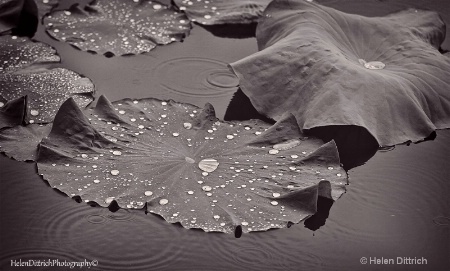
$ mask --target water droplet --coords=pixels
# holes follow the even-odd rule
[[[186,192],[190,195],[194,194],[194,191],[188,191]]]
[[[96,179],[92,182],[96,183],[100,183],[100,180]]]
[[[277,154],[279,153],[279,150],[275,149],[271,149],[270,151],[269,149],[269,154],[274,154],[272,155]]]
[[[71,14],[71,12],[69,11],[64,11],[65,15],[70,16]]]
[[[250,223],[243,221],[241,224],[241,225],[246,226]]]
[[[39,115],[39,111],[37,110],[31,110],[30,113],[32,116],[38,116]]]
[[[145,190],[144,195],[149,196],[153,195],[153,192],[151,191],[146,191]]]
[[[159,4],[155,4],[154,6],[153,4],[153,9],[158,10],[162,8],[163,7]]]
[[[168,199],[160,199],[159,203],[160,205],[164,205],[168,204],[169,200],[168,202]]]
[[[0,108],[4,106],[5,104],[2,102],[0,102]]]
[[[84,158],[88,158],[88,155],[86,154],[81,154],[81,157]]]
[[[189,163],[195,163],[195,160],[189,157],[185,157],[185,161]]]
[[[218,215],[214,215],[214,219],[218,220],[219,218],[220,220],[220,216]]]
[[[204,176],[208,176],[208,172],[202,172],[203,177]]]
[[[189,129],[193,128],[192,127],[192,124],[187,122],[183,124],[184,128]]]
[[[111,176],[112,175],[116,176],[117,175],[120,173],[119,170],[111,170],[110,174],[111,172]]]
[[[203,185],[202,190],[206,191],[210,191],[213,189],[209,186],[204,186]]]
[[[203,18],[207,19],[211,19],[211,15],[207,15],[209,14],[203,16],[205,17]]]
[[[205,159],[204,159],[199,162],[198,167],[205,172],[206,172],[210,173],[215,171],[218,167],[219,163],[217,160],[209,158]]]
[[[123,115],[124,113],[125,115],[125,111],[124,110],[120,110],[119,112],[118,110],[118,113]]]
[[[168,116],[165,114],[163,114],[162,113],[161,118],[166,118]]]
[[[271,201],[271,205],[275,205],[274,206],[278,205],[278,202],[276,201]]]
[[[377,70],[384,69],[386,65],[383,62],[377,61],[366,62],[365,60],[361,59],[359,59],[360,64],[362,64],[366,69]]]
[[[272,194],[274,198],[280,197],[280,193],[274,193]]]
[[[294,159],[298,158],[298,155],[291,155],[291,158]]]
[[[113,151],[113,155],[120,156],[122,154],[121,151],[115,150],[117,151]]]
[[[337,174],[336,175],[336,176],[341,177],[343,175],[339,173]]]
[[[297,139],[292,139],[294,140],[289,140],[285,142],[277,144],[276,144],[272,147],[277,150],[287,150],[295,147],[299,145],[300,145],[301,141]]]
[[[174,133],[172,134],[174,137],[178,137],[179,135],[179,133]]]
[[[333,167],[328,167],[329,170],[333,170]]]
[[[233,139],[235,137],[232,135],[227,135],[227,137],[226,135],[227,139]]]
[[[105,199],[105,203],[108,204],[109,204],[116,198],[114,197],[109,197]]]

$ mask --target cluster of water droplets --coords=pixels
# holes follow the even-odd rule
[[[27,38],[14,36],[0,36],[0,96],[9,101],[27,95],[28,99],[26,121],[30,123],[35,123],[51,122],[59,107],[68,97],[73,97],[79,105],[84,107],[92,101],[92,97],[84,94],[92,93],[94,88],[90,80],[86,78],[83,78],[74,72],[63,68],[51,68],[51,64],[58,63],[60,59],[53,48],[43,43],[34,42]]]
[[[157,2],[130,0],[126,1],[114,0],[109,1],[101,0],[88,6],[85,10],[81,10],[77,7],[72,7],[72,10],[56,11],[45,17],[44,23],[49,34],[56,39],[68,42],[83,50],[104,53],[112,53],[116,55],[137,54],[150,51],[158,44],[167,44],[175,41],[179,41],[190,31],[190,23],[185,15]]]
[[[242,23],[240,24],[250,23],[256,21],[270,1],[268,0],[211,0],[175,0],[174,2],[181,11],[185,11],[188,17],[193,21],[201,24],[208,25],[230,23]]]
[[[114,108],[88,110],[89,123],[109,142],[102,148],[92,148],[88,151],[64,145],[52,147],[70,155],[52,163],[38,164],[39,171],[51,185],[72,196],[79,195],[85,202],[94,201],[105,207],[115,201],[123,208],[146,208],[150,212],[159,214],[171,223],[180,222],[185,228],[201,228],[207,231],[231,232],[241,224],[245,232],[284,227],[290,221],[297,222],[311,214],[289,205],[289,201],[279,202],[284,195],[316,185],[321,181],[334,181],[337,188],[343,186],[342,169],[330,167],[323,175],[316,166],[303,166],[299,161],[313,152],[320,144],[296,140],[274,145],[254,146],[247,144],[267,131],[269,125],[259,121],[227,123],[204,116],[200,109],[190,105],[151,99],[139,100],[125,100],[114,103]]]

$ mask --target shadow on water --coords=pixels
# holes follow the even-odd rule
[[[258,23],[252,23],[250,24],[231,24],[209,25],[201,25],[203,28],[212,34],[217,37],[226,38],[242,39],[255,37],[256,28]]]
[[[320,196],[318,197],[317,206],[317,212],[313,215],[304,221],[304,226],[307,228],[313,231],[317,231],[320,227],[324,226],[330,212],[330,210],[334,202],[334,200],[324,197]]]

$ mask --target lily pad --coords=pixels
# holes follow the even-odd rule
[[[52,65],[59,63],[60,58],[56,54],[55,50],[46,44],[34,42],[27,38],[14,36],[0,36],[0,97],[8,101],[24,96],[28,97],[26,122],[33,123],[46,123],[51,122],[59,107],[67,98],[73,97],[78,104],[83,107],[90,103],[93,99],[92,94],[94,88],[92,83],[89,79],[82,77],[74,72],[63,68],[52,68]]]
[[[0,34],[14,34],[32,36],[35,32],[37,28],[38,22],[38,12],[36,4],[33,0],[0,0]]]
[[[26,106],[26,97],[21,97],[14,100],[8,102],[0,100],[0,129],[17,126],[22,124],[25,118]]]
[[[0,151],[5,153],[9,157],[14,159],[18,161],[35,161],[37,157],[38,147],[39,144],[44,137],[48,136],[51,130],[52,124],[30,124],[26,126],[21,125],[0,131]]]
[[[55,39],[67,42],[81,50],[118,55],[137,54],[150,51],[158,45],[164,45],[176,41],[180,41],[190,32],[190,22],[184,14],[176,11],[169,7],[155,1],[141,0],[128,1],[118,0],[100,0],[94,1],[83,9],[78,6],[72,6],[69,10],[53,12],[43,20],[49,34]]]
[[[225,24],[246,24],[254,22],[257,22],[264,10],[271,0],[174,0],[174,2],[178,7],[178,8],[186,13],[190,20],[197,22],[204,25]]]
[[[258,25],[256,35],[260,51],[230,65],[239,78],[241,88],[260,113],[277,120],[287,112],[294,114],[303,130],[333,125],[356,125],[364,128],[383,146],[422,140],[436,130],[450,127],[450,59],[437,51],[445,36],[445,24],[436,12],[410,9],[382,17],[366,17],[345,13],[317,4],[301,0],[275,0],[268,6],[262,19]]]
[[[338,155],[334,141],[323,145],[321,140],[304,137],[292,115],[288,115],[273,126],[258,120],[238,122],[222,122],[216,118],[212,106],[207,104],[203,110],[192,105],[153,99],[131,100],[127,99],[111,103],[102,96],[94,109],[87,109],[83,115],[71,98],[64,103],[56,116],[50,135],[41,142],[37,161],[39,174],[52,186],[72,197],[78,196],[85,202],[93,201],[105,207],[115,202],[122,208],[146,208],[149,212],[158,214],[171,223],[180,222],[185,228],[200,228],[206,231],[218,231],[230,233],[239,228],[244,232],[257,231],[285,227],[291,222],[299,222],[317,211],[317,199],[318,195],[337,200],[345,190],[346,173],[340,166]]]

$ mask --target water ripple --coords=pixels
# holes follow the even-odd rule
[[[212,97],[225,96],[236,91],[239,82],[237,77],[228,68],[227,63],[212,59],[196,57],[182,57],[165,61],[158,65],[153,71],[152,77],[159,81],[160,86],[166,90],[187,96],[196,97]]]

